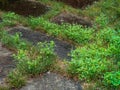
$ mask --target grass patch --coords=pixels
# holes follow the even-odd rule
[[[14,56],[17,61],[17,68],[20,72],[21,70],[21,73],[25,74],[29,74],[34,75],[39,74],[45,72],[49,70],[51,65],[53,65],[55,58],[56,57],[54,53],[54,48],[53,50],[54,46],[54,42],[49,42],[51,43],[39,43],[35,46],[30,47],[28,50],[18,50],[18,54],[16,55],[14,55]]]

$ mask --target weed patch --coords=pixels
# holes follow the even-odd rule
[[[104,81],[103,81],[106,86],[110,86],[115,88],[118,89],[120,88],[120,72],[118,71],[116,72],[109,72],[105,73],[104,77]]]
[[[20,72],[21,70],[21,73],[25,74],[29,74],[34,75],[39,74],[45,72],[50,69],[50,67],[54,62],[55,58],[54,49],[53,50],[54,46],[54,43],[52,42],[48,43],[50,44],[44,43],[38,43],[37,46],[32,46],[34,47],[29,48],[29,50],[19,50],[17,55],[14,55],[14,56],[17,61],[17,68]]]

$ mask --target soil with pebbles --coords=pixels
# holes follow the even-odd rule
[[[47,36],[46,34],[39,32],[30,30],[30,29],[23,27],[13,27],[15,28],[11,28],[9,32],[11,34],[20,33],[23,35],[21,37],[33,43],[33,44],[37,44],[39,42],[47,42],[54,41],[55,43],[55,52],[61,59],[65,59],[70,60],[70,56],[68,56],[68,55],[73,48],[74,50],[74,46],[73,46],[70,44],[64,41],[59,40],[51,36]]]
[[[66,78],[57,74],[48,72],[49,73],[45,73],[42,77],[33,79],[29,81],[27,85],[21,88],[20,90],[82,90],[82,89],[79,82],[75,82],[75,81],[69,79],[69,80]]]
[[[15,64],[12,57],[12,52],[8,50],[5,48],[3,48],[1,42],[0,45],[0,86],[4,84],[4,81],[9,72],[15,68]]]
[[[39,16],[46,13],[46,12],[51,8],[47,6],[40,3],[40,2],[32,0],[11,0],[11,1],[5,4],[6,5],[1,5],[0,8],[1,10],[14,12],[21,15],[26,16]]]
[[[81,25],[87,27],[92,27],[92,22],[90,20],[86,19],[83,17],[78,16],[71,13],[66,12],[62,12],[64,13],[61,13],[53,18],[52,17],[51,22],[53,22],[60,25],[63,23],[76,24]]]

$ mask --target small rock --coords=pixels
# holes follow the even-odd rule
[[[63,23],[76,24],[89,27],[92,27],[92,25],[91,21],[86,19],[83,17],[78,16],[67,12],[68,13],[64,12],[51,19],[51,22],[53,22],[60,25],[61,24]]]

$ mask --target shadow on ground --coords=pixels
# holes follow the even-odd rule
[[[64,13],[61,13],[53,18],[52,17],[51,22],[53,22],[60,25],[63,23],[76,24],[81,25],[85,27],[92,27],[92,22],[90,20],[86,19],[83,17],[78,16],[71,13],[66,12],[62,12]]]

